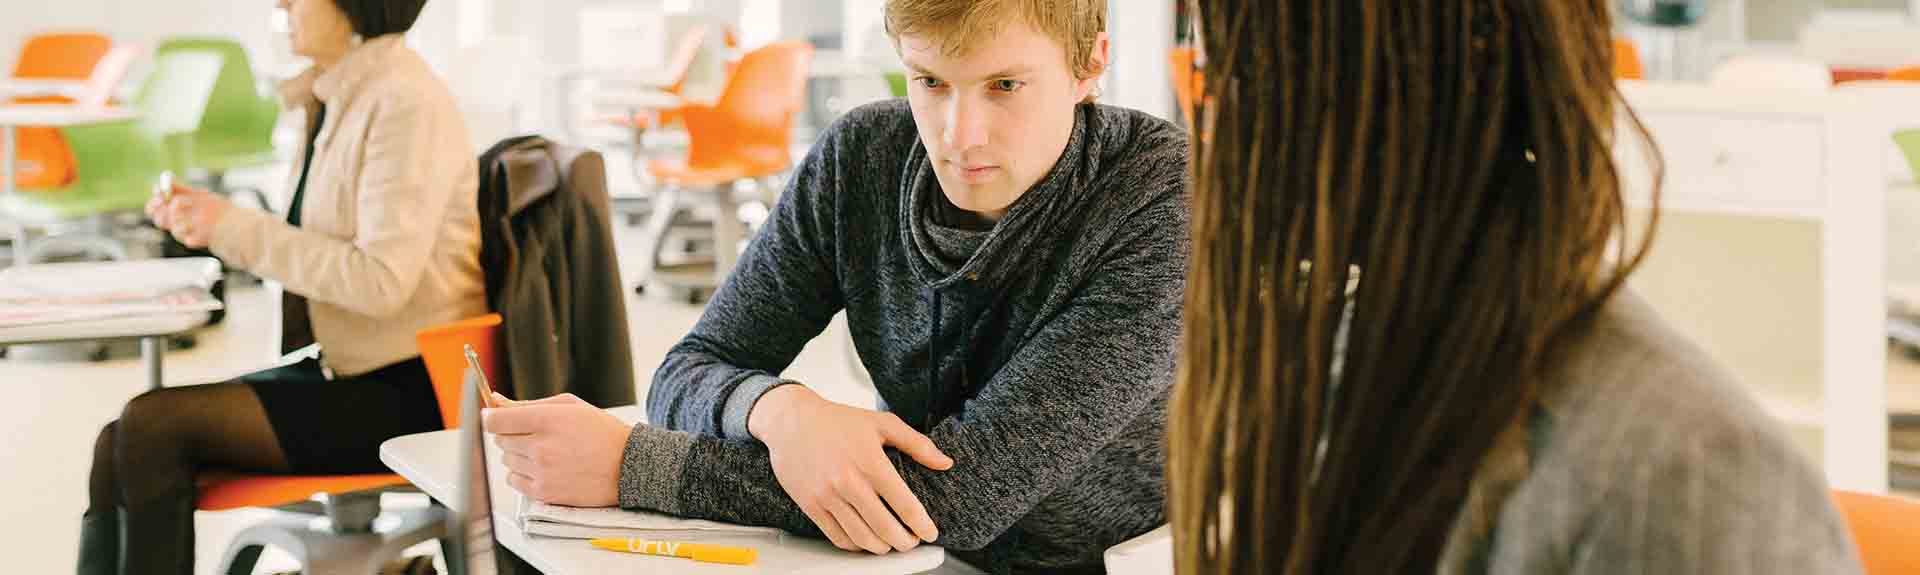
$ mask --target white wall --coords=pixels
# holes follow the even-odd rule
[[[1110,43],[1110,64],[1100,100],[1105,103],[1141,110],[1163,118],[1171,119],[1175,110],[1168,60],[1174,34],[1174,5],[1169,0],[1110,0],[1108,16]]]

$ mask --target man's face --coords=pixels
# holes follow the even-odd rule
[[[1098,78],[1076,79],[1071,71],[1063,46],[1019,21],[1004,23],[994,35],[967,47],[959,57],[944,54],[935,38],[901,34],[896,45],[911,77],[908,97],[923,145],[927,148],[939,185],[952,204],[996,221],[1016,199],[1046,175],[1064,151],[1073,130],[1075,107],[1091,92]],[[1095,48],[1096,63],[1104,62],[1104,34]]]

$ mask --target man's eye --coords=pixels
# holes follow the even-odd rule
[[[992,85],[994,89],[1004,92],[1012,92],[1016,91],[1025,85],[1025,83],[1017,80],[1007,79],[993,81]]]
[[[931,77],[921,77],[916,79],[921,83],[923,87],[930,89],[936,89],[944,86],[945,84],[939,79]]]

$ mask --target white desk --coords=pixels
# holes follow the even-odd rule
[[[101,317],[51,323],[10,326],[0,325],[0,345],[8,345],[118,339],[138,339],[150,388],[157,389],[163,386],[162,369],[163,346],[166,337],[183,333],[206,324],[211,311],[190,311]],[[132,278],[176,280],[183,284],[198,282],[210,287],[221,275],[221,264],[211,258],[171,258],[120,262],[61,263],[11,267],[0,271],[0,285],[46,284],[68,281],[88,282],[104,275]]]
[[[0,197],[9,196],[15,192],[15,175],[17,158],[16,141],[16,127],[21,126],[47,126],[54,127],[99,124],[135,119],[136,115],[128,109],[64,104],[0,104],[0,155],[4,155],[4,161],[0,161]],[[12,222],[12,265],[25,265],[27,257],[25,228],[18,222]]]
[[[784,535],[779,543],[770,542],[753,545],[760,553],[757,562],[749,567],[698,563],[683,559],[616,553],[591,548],[585,541],[525,536],[516,519],[519,494],[507,486],[500,453],[489,438],[487,442],[490,484],[493,501],[495,536],[499,542],[538,569],[550,575],[613,573],[630,574],[701,574],[740,575],[766,573],[815,573],[823,575],[903,575],[934,570],[944,562],[945,551],[935,546],[922,546],[908,552],[877,556],[842,551],[823,540]],[[397,437],[381,444],[381,461],[435,499],[457,510],[458,429]],[[611,409],[611,413],[631,423],[643,419],[643,410],[638,405]]]
[[[83,80],[31,79],[10,78],[0,80],[0,99],[54,96],[77,99],[88,93],[89,83]]]

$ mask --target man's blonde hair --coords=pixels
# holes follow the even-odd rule
[[[1100,72],[1093,61],[1092,52],[1099,34],[1106,30],[1106,2],[1102,0],[886,0],[884,22],[887,35],[897,43],[901,35],[921,36],[939,44],[942,53],[951,56],[963,56],[970,52],[975,43],[991,37],[1015,17],[1021,18],[1036,31],[1051,38],[1065,50],[1069,67],[1076,78],[1085,80]]]

